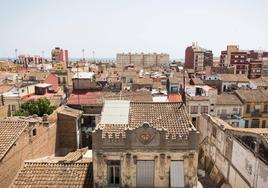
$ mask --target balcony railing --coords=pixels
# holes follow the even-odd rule
[[[261,115],[260,111],[253,111],[252,113],[251,111],[251,116],[254,117],[261,117]]]
[[[230,119],[241,119],[241,118],[240,114],[221,114],[219,115],[221,119],[225,120]]]

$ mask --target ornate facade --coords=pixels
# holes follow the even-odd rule
[[[102,120],[93,133],[93,163],[94,183],[95,187],[171,187],[194,187],[197,183],[197,168],[198,158],[197,145],[198,133],[190,122],[186,113],[184,105],[180,103],[139,103],[131,102],[129,105],[128,123],[124,124],[110,124],[108,123],[102,124]],[[119,114],[113,114],[115,118]]]

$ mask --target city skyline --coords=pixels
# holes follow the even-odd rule
[[[0,47],[0,57],[15,58],[15,49],[18,49],[18,54],[26,54],[41,55],[44,50],[44,57],[50,57],[52,49],[57,46],[68,49],[70,54],[70,58],[82,58],[82,49],[85,49],[85,58],[93,58],[93,50],[96,58],[115,58],[116,53],[127,52],[137,53],[144,52],[168,53],[172,59],[184,58],[185,49],[195,41],[201,46],[213,51],[215,57],[220,57],[220,51],[225,49],[227,44],[237,44],[242,49],[268,50],[268,39],[265,34],[268,30],[265,24],[268,14],[265,8],[268,4],[265,0],[253,1],[216,1],[206,0],[201,2],[187,1],[120,1],[87,1],[81,0],[77,2],[67,1],[36,1],[18,2],[13,0],[11,1],[0,1],[2,9],[0,13],[1,28],[0,33],[0,40],[2,44]]]

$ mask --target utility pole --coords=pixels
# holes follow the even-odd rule
[[[77,90],[78,94],[77,92],[78,96],[78,106],[80,103],[80,98],[79,93],[80,95],[79,91],[80,93],[79,88],[79,70],[78,61],[77,64]]]
[[[93,57],[93,62],[95,62],[95,51],[93,49],[92,53]]]
[[[84,52],[85,54],[85,49],[84,48],[82,49],[83,61],[85,61],[85,56]]]
[[[18,102],[17,100],[18,104],[18,107],[20,107],[20,96],[19,87],[18,78],[18,74],[16,77],[16,86],[17,92]]]
[[[14,51],[15,51],[15,59],[17,62],[17,55],[18,49],[16,47]]]

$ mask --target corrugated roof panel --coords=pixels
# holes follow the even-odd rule
[[[122,100],[106,100],[102,111],[101,124],[128,124],[129,109],[130,105],[130,101]]]

